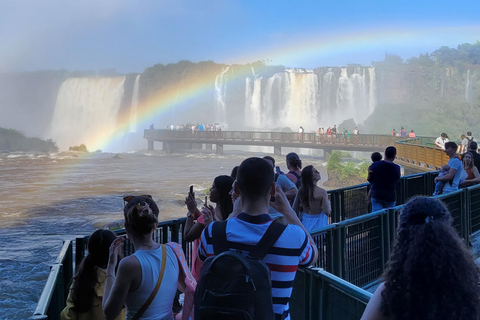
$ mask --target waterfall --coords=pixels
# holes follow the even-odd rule
[[[470,69],[468,69],[467,72],[466,79],[466,83],[465,96],[466,102],[470,104],[471,103],[470,90],[470,81],[471,83],[470,74]]]
[[[317,125],[311,122],[315,121],[317,117],[316,102],[316,94],[318,90],[318,84],[317,75],[312,72],[314,71],[307,71],[290,69],[285,72],[285,86],[284,90],[285,94],[285,102],[282,113],[285,117],[282,117],[283,126],[287,126],[296,131],[300,126],[312,128]]]
[[[247,77],[245,82],[246,86],[245,97],[245,125],[250,128],[254,129],[258,129],[261,125],[261,98],[260,100],[261,92],[261,78],[253,78]]]
[[[132,133],[136,133],[137,131],[138,106],[139,98],[139,83],[140,75],[137,75],[134,85],[133,90],[131,106],[130,113],[130,128],[129,132]]]
[[[336,99],[336,103],[337,107],[335,110],[334,119],[334,123],[337,123],[343,114],[347,117],[353,117],[353,86],[352,82],[348,76],[346,68],[341,68],[341,74],[339,79],[337,92]]]
[[[362,123],[375,110],[376,103],[375,68],[369,68],[369,86],[367,91],[365,68],[356,67],[352,75],[348,76],[347,68],[341,68],[341,74],[339,79],[336,100],[336,111],[334,115],[335,123],[338,123],[346,119],[352,118],[357,123]]]
[[[90,151],[94,151],[99,148],[103,147],[112,137],[117,128],[117,116],[123,95],[124,89],[125,77],[116,77],[114,78],[70,78],[64,81],[59,89],[51,126],[50,136],[57,144],[60,150],[67,150],[71,146],[85,144]]]
[[[368,113],[367,117],[371,115],[374,111],[377,103],[376,94],[376,84],[375,73],[375,69],[374,67],[370,67],[369,69],[368,67],[369,75],[369,86],[368,107]]]
[[[362,123],[375,109],[377,100],[375,68],[358,67],[354,69],[341,68],[337,74],[330,67],[325,73],[321,70],[316,74],[312,70],[298,69],[286,69],[285,71],[276,73],[264,79],[252,69],[253,76],[247,77],[245,81],[245,126],[259,129],[270,129],[282,127],[288,127],[294,131],[300,126],[311,131],[316,130],[319,126],[328,127],[339,123],[352,117],[356,123]]]
[[[215,121],[220,123],[225,124],[226,120],[226,110],[225,106],[226,94],[226,84],[225,73],[229,71],[230,66],[226,66],[228,67],[223,68],[222,72],[216,76],[215,81],[215,91],[216,105],[217,107],[215,115]]]

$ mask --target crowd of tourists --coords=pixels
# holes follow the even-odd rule
[[[186,124],[178,124],[176,125],[172,124],[167,126],[167,130],[184,131],[198,132],[207,131],[222,131],[222,129],[220,123],[206,124],[198,123],[194,124],[188,123]]]
[[[332,209],[326,190],[317,185],[321,178],[320,172],[312,165],[304,166],[297,153],[292,153],[286,155],[286,169],[284,173],[272,156],[248,158],[227,174],[214,177],[208,198],[203,201],[197,198],[192,186],[186,195],[185,204],[188,211],[183,236],[184,240],[193,244],[190,269],[180,244],[176,243],[159,244],[152,239],[158,224],[159,208],[150,196],[134,196],[125,199],[124,217],[126,233],[135,250],[133,255],[122,257],[124,239],[107,230],[94,231],[88,242],[88,254],[81,263],[73,280],[66,307],[61,314],[62,319],[258,319],[266,320],[290,319],[290,298],[297,269],[313,265],[318,257],[318,247],[309,232],[328,225]],[[478,308],[480,302],[479,271],[471,255],[451,224],[452,218],[446,206],[434,197],[418,197],[410,200],[400,212],[396,241],[381,283],[367,306],[362,319],[476,319],[480,314]],[[368,180],[371,184],[370,200],[374,211],[396,206],[395,188],[400,176],[400,167],[394,163],[397,150],[392,146],[385,149],[384,158],[377,152],[372,155],[372,164],[369,168]],[[445,173],[437,178],[436,182],[444,181],[443,192],[449,192],[448,181],[454,176],[452,186],[457,184],[457,172],[461,170],[456,157],[457,145],[448,141],[445,145],[446,153],[453,159]],[[480,182],[475,155],[470,151],[463,156],[463,166],[470,169],[475,178],[466,180],[467,184]],[[177,310],[173,304],[178,300],[177,290],[183,292],[183,309]],[[473,140],[468,147],[476,150],[477,146]]]
[[[405,131],[404,127],[401,127],[401,130],[397,132],[396,129],[392,129],[391,135],[395,137],[410,138],[415,138],[416,136],[414,130],[411,130],[407,135],[406,129]]]

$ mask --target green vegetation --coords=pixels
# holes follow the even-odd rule
[[[0,150],[5,151],[16,152],[20,151],[27,152],[35,151],[33,152],[57,152],[58,150],[57,146],[51,139],[45,140],[38,138],[34,138],[26,137],[20,132],[14,129],[10,129],[0,128]]]
[[[342,178],[357,177],[361,177],[366,179],[368,174],[368,168],[371,163],[363,162],[357,165],[353,162],[346,162],[342,161],[344,156],[350,156],[349,154],[344,152],[338,151],[333,151],[327,163],[327,168],[329,175],[333,174],[338,175]]]
[[[387,53],[384,60],[380,62],[372,62],[377,76],[377,90],[379,94],[376,109],[363,124],[366,128],[362,133],[389,134],[394,127],[397,131],[403,126],[408,132],[413,129],[417,135],[437,137],[442,132],[448,133],[450,140],[456,141],[460,140],[460,135],[472,130],[475,137],[480,135],[480,71],[480,40],[473,44],[464,43],[455,48],[451,48],[444,46],[431,53],[427,53],[408,59],[404,62],[399,56]]]

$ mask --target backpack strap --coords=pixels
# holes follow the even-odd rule
[[[260,240],[257,244],[251,251],[248,256],[252,258],[258,259],[260,260],[264,258],[268,251],[275,243],[281,235],[287,226],[283,224],[273,221],[268,228]]]
[[[227,241],[226,234],[227,220],[222,220],[224,221],[217,221],[212,224],[212,233],[213,243],[214,255],[218,255],[221,253],[229,250],[229,246]]]
[[[300,179],[300,175],[299,175],[295,172],[294,171],[290,171],[288,172],[292,174],[298,179],[296,180]]]

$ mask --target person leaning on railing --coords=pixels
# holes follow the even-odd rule
[[[478,319],[480,314],[479,310],[480,304],[479,270],[474,261],[473,257],[452,225],[452,218],[445,204],[438,199],[425,197],[416,197],[409,201],[400,213],[396,241],[385,271],[382,278],[384,282],[380,284],[367,306],[361,320],[386,319],[400,319],[417,320],[431,319],[439,320],[446,319],[465,320]]]
[[[101,305],[104,291],[104,286],[106,279],[106,270],[109,253],[109,249],[112,243],[116,238],[115,234],[108,230],[97,230],[90,237],[88,243],[88,254],[79,265],[78,271],[74,277],[66,302],[66,306],[61,313],[60,318],[63,320],[104,320],[105,318]],[[122,309],[120,313],[116,318],[118,320],[125,319],[125,309]]]

